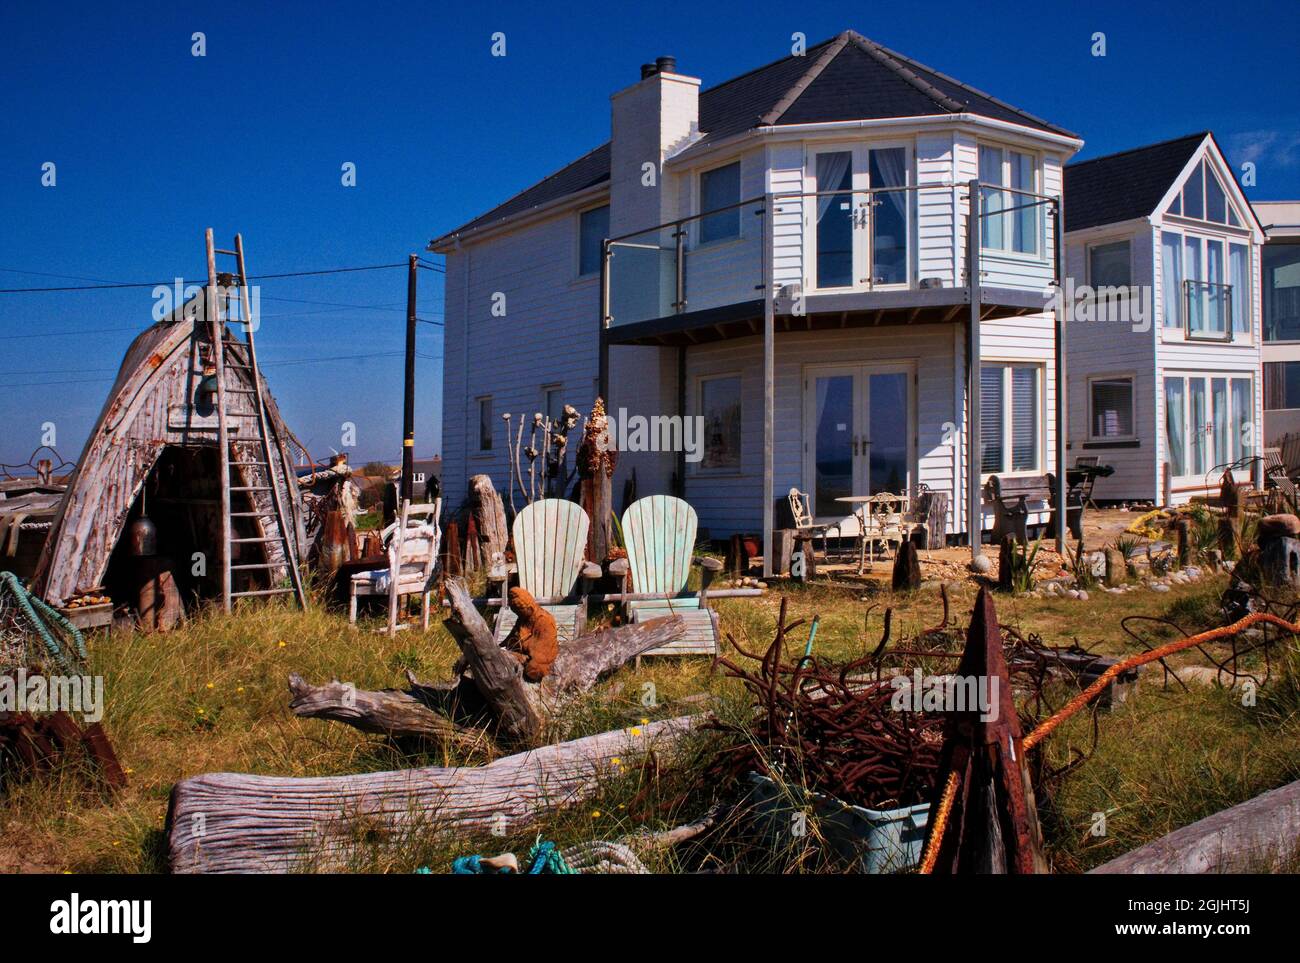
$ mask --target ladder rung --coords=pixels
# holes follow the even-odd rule
[[[232,466],[257,466],[266,467],[269,463],[258,461],[254,461],[250,462],[246,461],[230,461],[228,464]]]
[[[264,596],[284,594],[293,594],[296,590],[289,588],[277,588],[273,589],[230,593],[232,598],[239,597]]]
[[[214,253],[224,255],[237,256],[237,251],[229,250],[214,248]]]
[[[250,492],[269,492],[273,490],[269,487],[263,486],[232,486],[229,491]]]
[[[245,543],[259,543],[278,542],[282,540],[280,536],[268,536],[264,537],[248,537],[234,538],[230,539],[230,544]]]
[[[287,567],[287,563],[282,562],[278,563],[251,563],[230,565],[231,571],[279,568]]]
[[[258,393],[255,389],[249,389],[228,387],[225,389],[227,394],[235,393],[234,394],[254,395]]]
[[[269,510],[264,512],[260,511],[246,512],[231,512],[230,515],[232,518],[239,517],[262,518],[274,517],[274,512]]]

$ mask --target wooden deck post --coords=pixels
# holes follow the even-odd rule
[[[774,199],[770,190],[765,196],[761,232],[764,304],[763,343],[764,387],[763,525],[763,576],[772,576],[772,551],[774,524],[774,290],[772,240],[772,212]]]
[[[1063,196],[1058,196],[1053,204],[1053,242],[1054,282],[1058,294],[1054,301],[1055,357],[1055,381],[1056,487],[1055,499],[1058,507],[1058,523],[1056,529],[1056,546],[1058,553],[1064,556],[1069,512],[1067,498],[1068,389],[1066,375],[1066,326],[1068,319],[1064,296],[1063,232],[1064,228]]]
[[[981,394],[981,352],[980,321],[982,297],[979,268],[979,238],[981,232],[979,190],[980,181],[976,177],[968,182],[968,198],[966,282],[969,305],[967,365],[968,380],[967,389],[967,525],[972,561],[981,555],[982,510],[980,478],[980,455],[982,444],[980,418]]]

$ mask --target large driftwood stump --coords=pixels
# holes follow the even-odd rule
[[[509,537],[502,500],[488,475],[480,474],[471,477],[469,484],[470,488],[468,502],[478,539],[477,554],[480,565],[487,565],[496,554],[505,552]]]
[[[584,428],[583,439],[577,454],[577,467],[580,479],[580,500],[591,521],[586,556],[591,561],[602,565],[609,557],[613,543],[611,535],[612,496],[611,479],[617,461],[617,452],[608,430],[608,422],[603,399],[598,397]]]
[[[583,801],[598,790],[603,779],[632,767],[649,751],[663,752],[703,717],[687,716],[604,733],[508,756],[483,767],[429,768],[329,777],[298,778],[219,773],[185,779],[173,788],[165,829],[170,869],[177,873],[290,872],[300,868],[338,868],[354,856],[387,845],[399,847],[414,834],[480,832],[503,826],[512,833],[546,810]]]

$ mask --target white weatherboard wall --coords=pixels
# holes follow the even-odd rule
[[[1156,417],[1155,341],[1159,318],[1153,300],[1146,330],[1135,330],[1135,325],[1123,315],[1132,308],[1115,303],[1096,305],[1093,320],[1078,320],[1078,307],[1067,325],[1067,367],[1070,396],[1069,462],[1081,455],[1093,455],[1116,470],[1113,476],[1097,480],[1093,493],[1095,500],[1155,500],[1160,478],[1156,462],[1159,435]],[[1150,289],[1155,262],[1150,227],[1144,219],[1140,224],[1074,232],[1067,241],[1066,272],[1077,287],[1086,283],[1088,246],[1130,240],[1133,283],[1142,290]],[[1090,378],[1133,377],[1134,389],[1134,442],[1107,445],[1089,439]]]
[[[504,412],[530,417],[543,409],[543,385],[561,384],[565,402],[587,412],[593,402],[598,363],[599,283],[593,279],[578,280],[576,212],[569,211],[478,243],[472,242],[447,254],[444,377],[444,488],[448,505],[454,507],[465,497],[470,475],[488,473],[508,504],[509,467]],[[493,397],[493,450],[478,451],[478,396]],[[492,317],[492,298],[497,291],[505,295],[506,316]]]

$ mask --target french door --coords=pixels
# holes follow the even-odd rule
[[[820,149],[809,154],[809,176],[817,196],[810,198],[811,218],[808,258],[811,288],[821,291],[855,291],[883,287],[906,287],[911,277],[912,192],[906,189],[912,184],[910,149],[904,145],[849,145],[844,147]]]
[[[1254,453],[1254,378],[1246,374],[1166,373],[1163,385],[1165,416],[1165,452],[1176,487],[1183,488],[1217,484],[1223,468]]]
[[[810,496],[813,514],[820,519],[837,519],[850,515],[855,506],[836,499],[883,493],[906,493],[913,487],[915,422],[913,399],[914,368],[910,363],[882,365],[824,365],[807,368],[805,375],[804,485]]]

